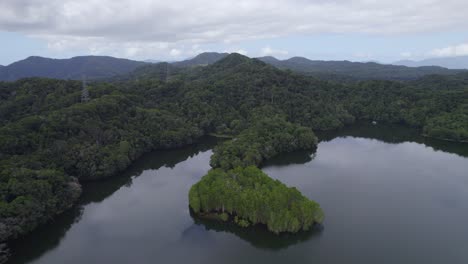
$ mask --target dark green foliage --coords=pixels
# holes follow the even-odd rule
[[[433,118],[429,119],[427,123],[424,127],[424,132],[427,136],[436,138],[449,140],[456,141],[461,141],[468,142],[468,104],[467,104],[452,113],[443,113]]]
[[[37,170],[16,168],[12,169],[1,163],[2,168],[0,176],[2,181],[0,185],[0,194],[3,198],[0,202],[0,238],[16,237],[31,231],[39,224],[44,222],[57,213],[69,208],[81,193],[80,186],[73,178],[67,177],[60,171],[49,169],[43,169]]]
[[[92,100],[85,103],[80,102],[81,82],[49,80],[45,79],[27,79],[9,84],[1,84],[2,98],[0,102],[0,109],[9,110],[3,112],[3,124],[0,128],[0,195],[0,241],[26,233],[68,207],[77,199],[80,186],[74,177],[80,180],[98,179],[110,176],[124,169],[143,153],[155,149],[170,148],[188,144],[201,135],[201,131],[185,118],[162,109],[146,108],[139,98],[116,88],[110,89],[108,84],[90,84],[89,88]]]
[[[191,188],[189,195],[190,206],[195,213],[225,212],[236,217],[235,221],[238,225],[246,227],[253,223],[261,223],[266,225],[270,231],[275,233],[286,232],[297,232],[300,230],[309,230],[314,223],[321,223],[323,220],[323,213],[319,205],[303,196],[297,189],[288,187],[280,182],[269,177],[256,167],[252,166],[244,168],[238,168],[227,171],[220,169],[213,169]]]
[[[258,166],[262,161],[270,158],[280,153],[289,152],[304,149],[311,149],[315,147],[317,143],[317,139],[311,129],[290,123],[280,116],[272,116],[274,117],[264,118],[258,120],[252,121],[252,126],[244,131],[234,139],[226,142],[216,147],[212,156],[210,163],[213,168],[221,168],[226,170],[238,167],[244,167],[252,165]]]

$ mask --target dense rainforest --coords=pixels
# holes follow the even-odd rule
[[[231,54],[210,66],[182,68],[165,63],[144,66],[131,73],[104,81],[91,82],[84,88],[82,82],[36,78],[22,79],[15,82],[0,82],[0,241],[17,237],[30,231],[72,205],[80,193],[80,182],[108,177],[122,170],[144,153],[152,150],[179,147],[196,141],[200,136],[212,133],[230,135],[234,139],[217,147],[211,162],[217,174],[222,175],[234,169],[238,175],[254,174],[262,181],[262,174],[249,167],[249,173],[242,171],[251,165],[259,166],[263,160],[281,152],[315,147],[316,139],[312,131],[336,129],[361,119],[404,124],[418,128],[426,136],[456,141],[468,141],[468,73],[446,76],[430,76],[410,82],[377,80],[341,83],[337,80],[326,81],[275,68],[260,61],[237,54]],[[299,208],[308,203],[286,187],[270,183],[275,192],[264,193],[291,195],[297,198]],[[298,224],[272,224],[272,230],[297,230]],[[289,219],[297,219],[298,210],[284,208],[294,213]],[[241,215],[242,219],[253,222],[251,216]],[[242,203],[235,202],[236,207],[243,208]],[[251,189],[251,185],[246,185],[246,193]],[[267,180],[263,185],[271,186]]]
[[[247,227],[252,223],[256,224],[261,223],[266,225],[269,230],[275,233],[286,232],[297,232],[301,230],[309,230],[314,223],[321,223],[323,219],[323,212],[319,205],[303,196],[297,189],[287,187],[278,180],[273,180],[255,166],[237,167],[231,170],[213,169],[191,188],[189,195],[190,205],[194,212],[199,215],[208,212],[217,211],[220,219],[227,221],[229,217],[233,217],[236,224],[243,227]]]

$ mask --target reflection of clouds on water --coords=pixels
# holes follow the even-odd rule
[[[187,176],[197,181],[211,168],[209,165],[210,158],[212,154],[211,150],[201,153],[194,157],[189,159],[185,162],[181,163],[177,165],[177,169],[182,173]]]
[[[194,245],[198,245],[202,244],[204,245],[211,244],[215,243],[215,240],[211,233],[206,231],[206,229],[202,226],[195,224],[193,224],[188,227],[182,231],[181,235],[180,240],[183,243],[188,243]]]

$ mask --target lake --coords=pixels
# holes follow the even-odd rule
[[[196,145],[176,150],[158,151],[145,155],[119,176],[103,181],[85,184],[79,204],[24,238],[10,244],[13,255],[9,263],[72,263],[225,263],[400,263],[438,263],[468,264],[468,145],[422,138],[415,130],[398,126],[361,124],[333,132],[318,134],[321,140],[316,151],[301,151],[278,156],[264,164],[263,170],[271,176],[290,186],[295,186],[306,196],[320,203],[326,215],[324,225],[308,232],[275,236],[266,231],[264,227],[240,228],[233,225],[202,221],[191,217],[188,205],[188,189],[209,170],[211,150],[218,140],[213,138],[206,138]]]

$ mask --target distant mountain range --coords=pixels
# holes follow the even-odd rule
[[[105,56],[85,56],[75,57],[68,59],[54,59],[32,56],[23,60],[15,62],[7,66],[0,66],[0,81],[14,81],[22,78],[31,77],[42,77],[60,79],[67,79],[80,80],[84,76],[88,79],[108,78],[129,73],[144,65],[151,64],[161,63],[161,61],[153,60],[147,60],[143,62]],[[192,59],[170,63],[176,67],[189,67],[212,64],[228,55],[228,53],[202,53]]]
[[[301,57],[295,57],[285,60],[279,60],[273,57],[260,57],[259,60],[281,69],[288,69],[294,71],[299,72],[318,77],[322,77],[326,79],[328,77],[346,79],[365,80],[373,79],[390,80],[414,80],[427,75],[436,74],[440,74],[444,75],[455,74],[461,72],[460,70],[452,70],[445,68],[436,66],[412,67],[383,64],[372,62],[331,61],[311,60]]]
[[[12,81],[27,77],[41,77],[61,79],[71,79],[80,80],[84,75],[88,79],[109,78],[130,73],[142,66],[161,63],[154,60],[136,61],[105,56],[84,56],[67,59],[53,59],[33,56],[6,66],[0,66],[0,81]],[[279,60],[273,57],[261,57],[257,59],[281,69],[286,69],[323,79],[329,79],[343,81],[378,79],[387,80],[415,80],[421,77],[432,74],[447,75],[457,74],[463,70],[454,70],[436,66],[411,67],[394,65],[382,64],[371,62],[329,61],[311,60],[301,57],[295,57],[285,60]],[[172,67],[179,68],[202,66],[212,64],[228,56],[228,53],[206,52],[187,60],[169,63]],[[150,73],[149,68],[143,71]]]
[[[145,64],[144,62],[135,61],[105,56],[85,56],[75,57],[68,59],[53,59],[33,56],[0,68],[0,80],[9,81],[13,81],[21,78],[30,77],[43,77],[61,79],[80,79],[84,76],[89,79],[102,78],[122,74],[135,70],[136,68]]]
[[[412,67],[429,66],[437,66],[444,67],[450,69],[468,69],[468,56],[460,56],[456,57],[436,58],[427,59],[419,61],[405,60],[399,61],[392,63],[395,65],[400,65]]]

